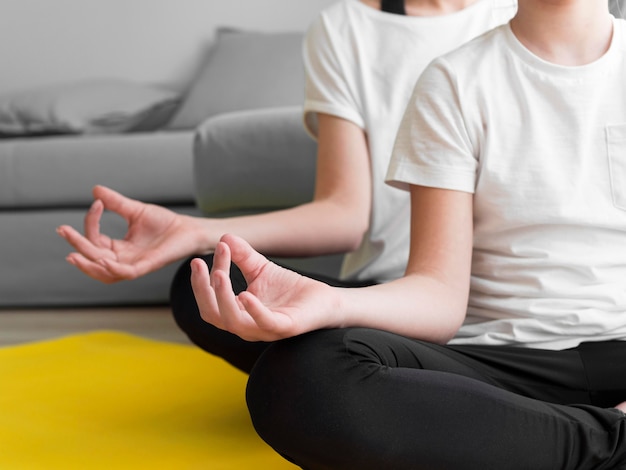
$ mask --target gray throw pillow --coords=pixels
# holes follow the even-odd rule
[[[120,79],[95,79],[67,83],[63,83],[22,91],[0,96],[0,136],[7,137],[59,134],[104,134],[152,130],[164,125],[171,116],[180,100],[177,92],[160,87],[136,83]]]
[[[194,81],[176,114],[167,126],[171,129],[192,129],[202,123],[206,118],[226,112],[281,106],[301,105],[304,99],[304,70],[302,56],[302,46],[303,34],[298,32],[265,33],[261,32],[248,32],[222,28],[218,30],[215,42],[209,53],[204,66]]]

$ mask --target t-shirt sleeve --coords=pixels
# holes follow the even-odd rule
[[[476,153],[472,147],[463,116],[463,106],[456,79],[452,69],[442,57],[432,62],[421,75],[417,82],[400,126],[386,178],[387,183],[397,188],[408,189],[409,185],[418,185],[474,193],[478,163]]]
[[[350,121],[363,128],[365,124],[359,106],[359,102],[356,96],[358,73],[355,69],[353,54],[346,53],[347,44],[340,34],[331,27],[324,17],[320,16],[311,26],[306,35],[303,48],[303,53],[306,79],[305,86],[304,121],[306,130],[316,139],[318,130],[317,113],[323,113],[337,116]]]

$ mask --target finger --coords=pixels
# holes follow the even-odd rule
[[[212,274],[214,289],[222,323],[225,329],[246,339],[244,335],[248,326],[252,323],[250,318],[246,312],[242,312],[240,305],[233,291],[231,281],[228,273],[220,270]]]
[[[73,265],[86,275],[101,282],[108,284],[116,282],[120,280],[111,274],[103,265],[86,258],[79,253],[71,253],[66,258],[67,262]]]
[[[215,289],[214,281],[216,277],[212,275],[218,271],[222,271],[226,273],[230,272],[231,259],[230,250],[227,244],[219,241],[214,250],[213,265],[211,271],[211,284]]]
[[[101,258],[98,262],[102,264],[113,276],[121,280],[131,280],[139,277],[148,272],[147,263],[143,261],[136,262],[132,264],[123,264],[114,259]]]
[[[256,296],[249,292],[243,292],[240,296],[240,301],[250,316],[254,321],[264,336],[258,339],[266,341],[273,341],[294,335],[294,323],[292,319],[284,314],[274,312],[265,306]]]
[[[85,237],[94,244],[100,246],[100,221],[104,210],[104,206],[101,200],[96,199],[92,204],[85,217],[84,224],[84,229]]]
[[[126,197],[120,193],[106,186],[102,185],[94,185],[92,192],[94,200],[98,199],[103,200],[110,201],[118,197],[122,198]]]
[[[195,298],[202,318],[209,323],[219,328],[223,329],[215,294],[214,290],[211,285],[208,267],[205,262],[201,259],[196,258],[191,261],[191,283]]]
[[[93,190],[94,198],[101,200],[105,209],[116,213],[128,221],[134,214],[142,210],[145,204],[139,201],[127,197],[118,192],[103,186],[96,186]]]
[[[95,261],[101,258],[111,258],[113,254],[96,246],[90,241],[72,227],[70,226],[64,225],[57,228],[57,233],[62,237],[78,252],[90,260]]]
[[[250,244],[243,239],[234,235],[228,234],[221,237],[221,242],[225,243],[229,249],[232,262],[236,264],[242,272],[247,281],[250,282],[261,270],[269,261],[262,255],[253,249]]]

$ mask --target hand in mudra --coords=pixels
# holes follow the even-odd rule
[[[67,261],[89,276],[105,283],[109,283],[136,278],[153,271],[194,252],[194,246],[192,242],[193,232],[190,228],[192,218],[181,215],[162,207],[128,198],[117,192],[102,186],[96,186],[93,191],[94,201],[84,220],[84,236],[68,224],[60,226],[56,231],[77,251],[66,256]],[[112,211],[125,219],[128,225],[127,232],[123,239],[114,239],[100,232],[100,222],[104,210]]]
[[[206,263],[200,259],[192,259],[192,286],[202,318],[217,327],[235,334],[248,341],[272,341],[297,335],[312,330],[333,326],[336,319],[331,319],[332,309],[333,288],[321,282],[316,281],[276,265],[251,248],[249,244],[240,238],[232,235],[225,235],[216,247],[213,267],[210,274]],[[232,289],[229,273],[231,260],[239,267],[248,284],[247,290],[235,295]]]

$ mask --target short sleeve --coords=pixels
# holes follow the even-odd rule
[[[356,94],[358,75],[352,54],[345,53],[348,46],[342,34],[330,25],[324,16],[320,16],[310,27],[305,38],[303,50],[305,69],[305,89],[304,122],[306,130],[315,138],[318,130],[317,113],[324,113],[340,117],[353,122],[363,129],[365,125],[359,105],[359,101]]]
[[[478,160],[468,135],[457,79],[451,68],[442,57],[432,62],[424,71],[417,82],[400,126],[386,178],[387,183],[398,188],[407,189],[410,184],[462,191],[473,193],[475,189]]]

